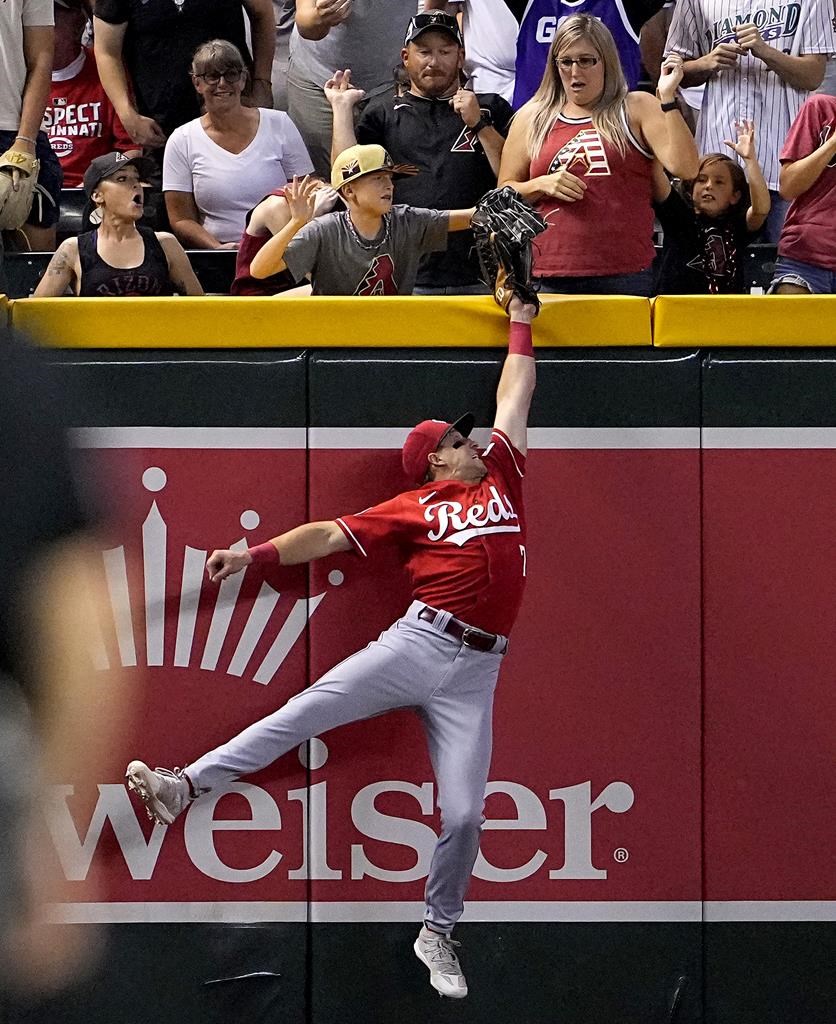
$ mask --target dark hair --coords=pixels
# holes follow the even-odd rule
[[[723,153],[711,153],[701,156],[696,175],[692,180],[685,182],[688,196],[692,198],[694,186],[697,180],[704,172],[707,167],[719,163],[724,165],[728,168],[734,190],[740,193],[740,199],[733,206],[740,209],[747,210],[751,204],[750,190],[744,170],[735,160]]]

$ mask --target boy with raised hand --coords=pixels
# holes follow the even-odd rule
[[[286,187],[285,196],[291,211],[291,220],[257,253],[250,270],[259,278],[288,269],[297,283],[310,276],[313,295],[411,295],[422,255],[446,249],[448,232],[468,229],[474,210],[431,210],[393,204],[393,178],[418,173],[414,166],[394,164],[386,150],[377,145],[358,145],[341,152],[332,165],[331,184],[345,200],[348,209],[314,219],[314,195],[319,183],[307,177]]]

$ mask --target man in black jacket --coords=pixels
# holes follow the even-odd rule
[[[512,112],[508,103],[499,95],[474,93],[460,86],[465,54],[457,19],[437,11],[412,17],[407,30],[401,59],[409,79],[409,90],[401,95],[388,94],[370,101],[354,125],[354,109],[365,94],[351,84],[351,71],[339,71],[326,83],[325,91],[333,111],[334,124],[332,158],[357,143],[383,145],[397,164],[416,164],[422,173],[396,183],[395,202],[433,209],[471,208],[488,190],[495,188],[501,152]],[[419,271],[414,294],[459,294],[488,292],[481,282],[470,230],[450,237],[447,251],[426,256]]]

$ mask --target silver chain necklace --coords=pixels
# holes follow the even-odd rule
[[[387,243],[389,239],[391,218],[389,214],[383,215],[384,225],[384,232],[383,237],[379,240],[369,240],[363,237],[357,230],[351,219],[350,213],[344,210],[343,215],[354,239],[360,248],[369,251],[377,249]]]

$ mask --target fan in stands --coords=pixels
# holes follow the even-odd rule
[[[56,252],[35,292],[35,297],[61,296],[69,290],[80,296],[162,296],[175,294],[202,295],[203,291],[182,248],[173,235],[136,226],[144,211],[143,176],[153,170],[153,163],[142,157],[128,158],[116,152],[95,158],[84,174],[84,191],[100,215],[100,223],[95,229],[63,242]]]
[[[101,84],[93,52],[81,44],[89,22],[82,0],[54,0],[55,42],[50,93],[42,125],[61,164],[64,189],[81,188],[84,172],[94,158],[115,150],[138,156],[142,153],[126,132]]]

